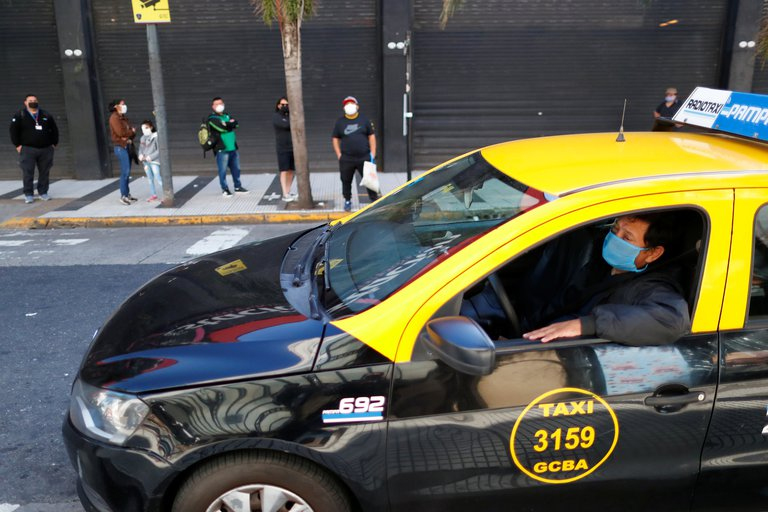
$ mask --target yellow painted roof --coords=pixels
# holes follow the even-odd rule
[[[557,195],[580,189],[618,181],[711,171],[743,171],[768,170],[768,145],[723,135],[670,132],[625,132],[625,142],[616,142],[617,133],[609,133],[568,135],[519,140],[486,147],[482,151],[483,156],[495,167],[525,184],[542,191]]]

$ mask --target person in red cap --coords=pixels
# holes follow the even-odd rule
[[[344,116],[338,119],[333,130],[332,143],[334,151],[339,161],[340,176],[342,183],[342,192],[344,199],[344,211],[351,211],[351,186],[356,170],[362,178],[363,172],[363,165],[366,160],[375,161],[376,149],[376,142],[373,125],[367,118],[359,113],[359,104],[355,97],[349,96],[343,99]],[[378,200],[378,194],[367,188],[370,201]]]

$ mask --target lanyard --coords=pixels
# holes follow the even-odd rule
[[[26,111],[32,116],[34,120],[36,125],[39,125],[38,119],[40,114],[40,111],[38,110],[37,114],[34,114],[28,110]]]

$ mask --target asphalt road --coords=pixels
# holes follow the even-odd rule
[[[0,230],[0,387],[4,395],[0,405],[0,512],[73,512],[82,510],[76,496],[75,475],[64,450],[59,430],[68,405],[69,389],[93,332],[122,301],[147,280],[171,266],[217,249],[311,227],[300,225],[274,224],[254,226],[215,226],[21,231]]]

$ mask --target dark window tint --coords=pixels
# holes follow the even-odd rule
[[[755,242],[753,254],[753,270],[751,282],[749,317],[749,321],[760,320],[768,320],[768,301],[766,297],[768,294],[768,205],[761,208],[758,212],[755,223]]]

